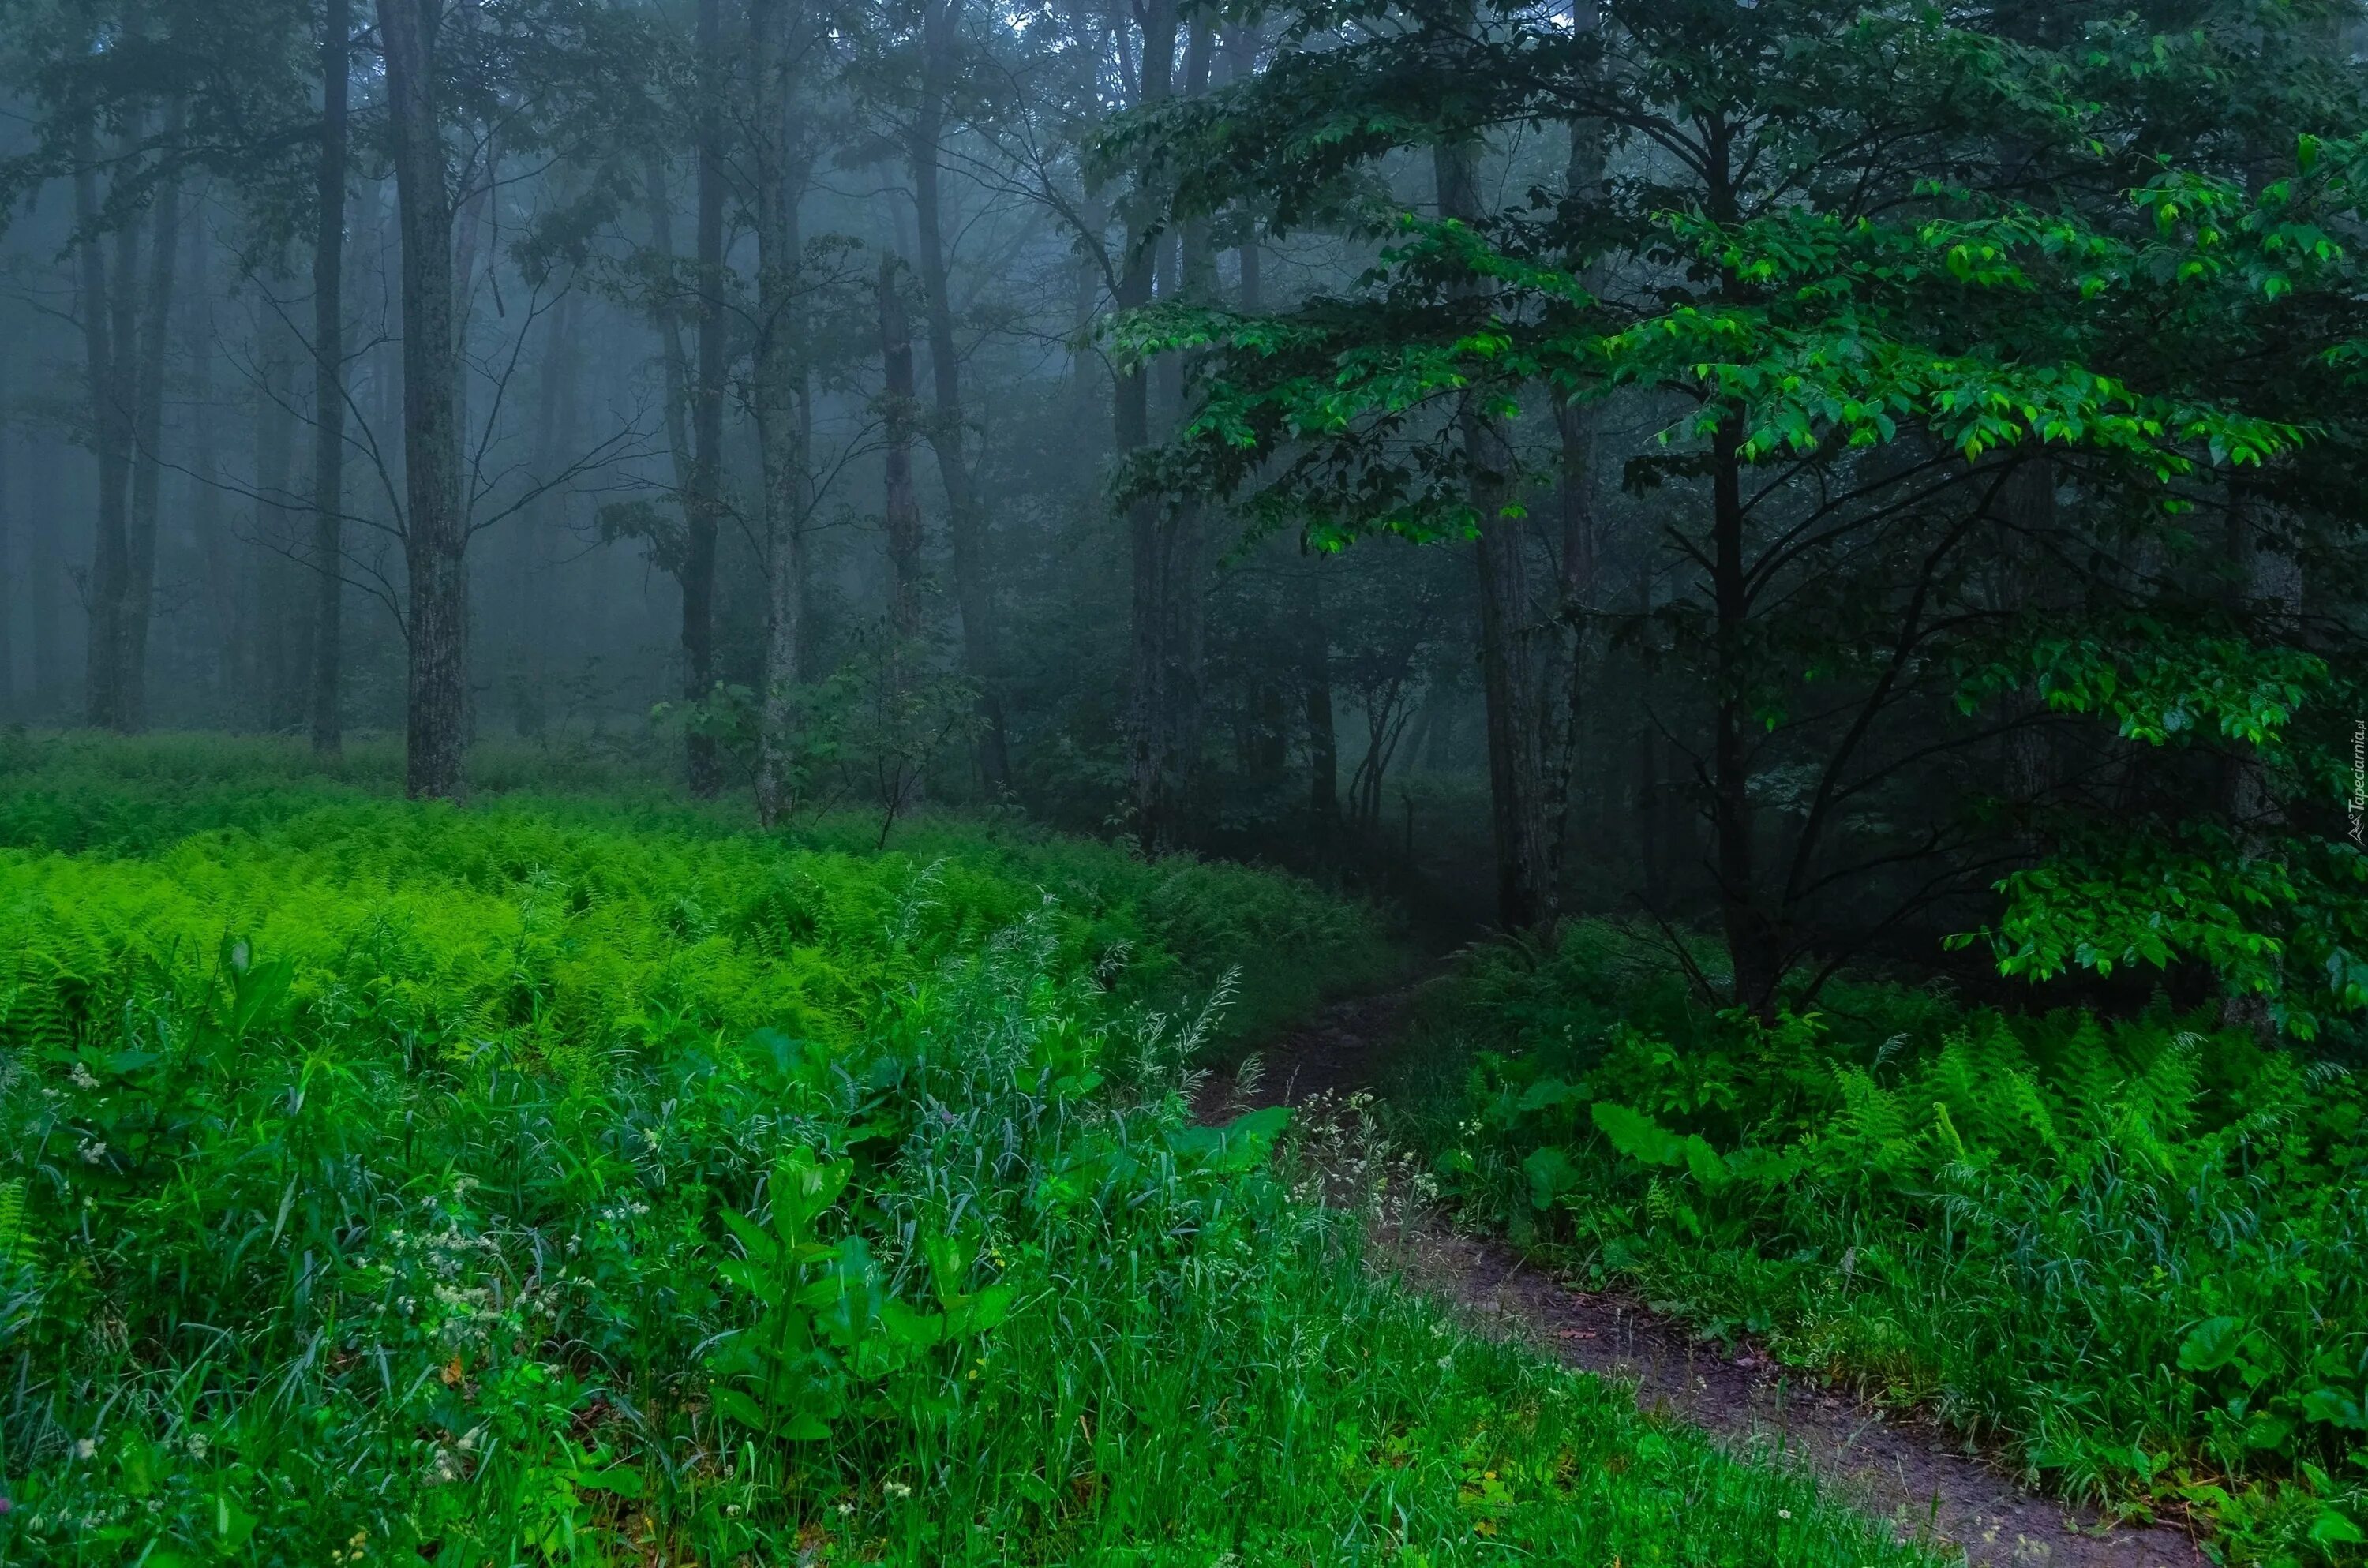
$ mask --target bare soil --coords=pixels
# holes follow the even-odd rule
[[[1436,1214],[1380,1240],[1383,1252],[1415,1287],[1452,1302],[1482,1333],[1525,1341],[1572,1368],[1630,1383],[1639,1406],[1698,1426],[1739,1453],[1812,1467],[1839,1494],[1893,1527],[1899,1539],[1918,1540],[1981,1568],[2200,1568],[2209,1561],[2188,1534],[2166,1525],[2123,1525],[2022,1486],[2003,1465],[1934,1422],[1879,1408],[1808,1373],[1781,1366],[1748,1342],[1732,1349],[1698,1338],[1682,1325],[1617,1292],[1589,1291],[1551,1278],[1504,1241],[1462,1233]],[[1320,1094],[1344,1095],[1366,1085],[1375,1053],[1402,1029],[1416,987],[1338,1003],[1261,1054],[1253,1084],[1218,1077],[1202,1086],[1197,1108],[1209,1121],[1260,1105],[1302,1103]]]

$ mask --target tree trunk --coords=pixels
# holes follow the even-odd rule
[[[74,177],[80,269],[79,296],[96,463],[97,503],[92,562],[85,586],[88,619],[85,705],[85,722],[97,729],[120,726],[120,685],[123,603],[129,571],[126,512],[129,450],[131,439],[129,400],[123,394],[120,359],[129,353],[127,255],[123,240],[130,228],[119,232],[114,279],[97,226],[102,213],[97,181],[98,153],[95,129],[86,124],[77,131]]]
[[[899,646],[893,654],[901,667],[922,627],[922,519],[913,475],[913,432],[917,403],[909,319],[898,284],[895,258],[883,253],[876,289],[884,376],[884,422],[885,427],[883,521],[890,571],[890,629]]]
[[[1330,664],[1330,639],[1323,596],[1322,556],[1305,562],[1302,574],[1304,580],[1297,617],[1301,635],[1305,718],[1310,771],[1309,805],[1312,835],[1319,840],[1329,837],[1338,820],[1338,747]]]
[[[1200,507],[1190,500],[1169,502],[1154,495],[1130,504],[1128,519],[1133,566],[1131,779],[1137,838],[1148,853],[1178,848],[1189,840],[1198,749],[1201,534]],[[1142,9],[1143,53],[1138,108],[1151,108],[1171,97],[1176,72],[1179,11],[1174,0],[1155,0]],[[1121,454],[1151,445],[1149,384],[1139,369],[1121,378],[1115,431]],[[1133,233],[1118,302],[1122,310],[1145,303],[1150,296],[1158,245],[1152,235]],[[1180,368],[1164,366],[1162,380],[1175,388],[1167,402],[1180,398]],[[1180,256],[1170,258],[1169,288],[1180,288]]]
[[[258,324],[255,454],[256,527],[257,535],[256,599],[258,607],[261,726],[273,734],[290,732],[302,722],[304,679],[309,667],[306,645],[305,576],[297,563],[299,543],[289,501],[293,438],[293,369],[291,335],[281,319],[272,313]]]
[[[246,597],[236,576],[233,532],[225,520],[217,443],[219,432],[211,366],[214,348],[211,306],[210,236],[202,221],[189,224],[186,266],[188,303],[184,316],[184,352],[189,365],[191,480],[189,522],[200,560],[213,663],[212,688],[219,722],[234,726],[242,717],[239,705],[251,686],[243,609]]]
[[[925,297],[926,325],[931,362],[934,406],[927,432],[948,500],[948,538],[956,599],[962,624],[963,673],[978,687],[982,725],[976,755],[983,783],[991,797],[1001,799],[1010,792],[1008,747],[999,687],[991,563],[984,513],[971,470],[949,281],[950,263],[942,233],[941,161],[946,105],[958,72],[959,0],[929,0],[923,10],[921,96],[908,153],[917,218],[916,258]]]
[[[522,676],[528,699],[525,732],[540,734],[550,709],[550,658],[559,628],[550,607],[559,554],[558,539],[565,528],[569,486],[560,485],[543,490],[521,514],[525,535],[519,553],[520,575],[515,621],[525,656]],[[540,369],[536,415],[534,484],[549,485],[552,475],[564,472],[578,446],[575,390],[581,351],[581,298],[572,278],[553,311]]]
[[[713,686],[714,592],[719,523],[723,510],[723,443],[724,383],[728,371],[723,298],[725,165],[722,0],[700,0],[697,23],[702,89],[698,125],[695,244],[699,295],[696,379],[691,394],[692,478],[684,506],[685,541],[681,571],[684,695],[693,704],[709,699]],[[722,768],[713,737],[695,724],[685,739],[689,790],[697,798],[712,798],[721,789]]]
[[[313,625],[310,737],[316,755],[336,756],[343,744],[339,697],[342,673],[343,535],[345,416],[343,264],[347,193],[349,0],[324,0],[319,56],[324,86],[322,138],[316,170],[316,223],[313,262],[314,301],[314,415],[313,559],[317,576]]]
[[[147,284],[136,351],[134,424],[137,456],[131,488],[119,678],[120,725],[127,731],[139,731],[145,723],[147,647],[154,609],[162,468],[164,384],[175,278],[180,257],[181,195],[177,182],[167,182],[155,195]],[[166,138],[177,139],[186,111],[177,101],[168,114]]]
[[[20,577],[15,557],[15,497],[13,492],[12,436],[5,426],[0,426],[0,722],[14,722],[23,718],[17,700],[16,632]]]
[[[794,194],[789,189],[791,161],[789,0],[751,0],[752,62],[756,76],[756,220],[758,278],[753,403],[761,454],[764,539],[767,548],[767,615],[757,791],[759,822],[768,828],[795,805],[796,688],[800,681],[804,585],[804,454],[793,306],[799,269]]]
[[[1715,609],[1716,710],[1714,718],[1712,805],[1721,920],[1733,967],[1733,1003],[1764,1016],[1770,1008],[1782,969],[1775,929],[1759,897],[1754,806],[1751,801],[1748,642],[1749,606],[1741,494],[1741,415],[1731,413],[1713,437],[1713,591]]]
[[[47,718],[65,711],[67,676],[61,608],[66,574],[57,530],[60,476],[54,464],[31,464],[35,501],[27,507],[27,515],[33,519],[28,544],[26,585],[30,596],[28,621],[34,714]]]
[[[435,0],[380,0],[380,18],[388,75],[389,122],[401,228],[405,498],[404,541],[409,591],[405,629],[408,643],[405,789],[409,796],[459,800],[463,793],[467,707],[467,534],[461,502],[451,199],[445,177],[433,31],[440,8]]]
[[[1491,789],[1491,814],[1497,860],[1499,920],[1509,929],[1550,926],[1555,915],[1552,810],[1531,636],[1532,608],[1521,519],[1506,511],[1516,462],[1501,426],[1468,401],[1459,420],[1477,535],[1474,554],[1479,580],[1481,661]],[[1440,146],[1434,152],[1438,202],[1442,217],[1473,222],[1481,216],[1474,146]]]

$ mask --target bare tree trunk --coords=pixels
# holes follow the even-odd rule
[[[23,716],[18,706],[16,652],[15,645],[19,586],[23,580],[17,567],[15,556],[16,507],[13,488],[13,437],[5,425],[0,425],[0,722],[15,722]],[[5,380],[5,369],[0,369],[0,380]],[[5,386],[0,386],[0,395],[5,395]]]
[[[461,502],[451,200],[446,183],[435,74],[436,0],[379,0],[388,78],[389,123],[401,224],[405,493],[404,547],[409,591],[405,629],[408,642],[406,792],[415,797],[461,798],[464,786],[468,601],[465,551],[467,534]]]
[[[1556,913],[1552,815],[1531,631],[1533,610],[1521,520],[1508,514],[1508,489],[1517,465],[1500,425],[1468,402],[1459,420],[1477,531],[1474,556],[1479,579],[1481,663],[1498,880],[1499,919],[1510,929],[1550,926]],[[1441,146],[1434,152],[1438,203],[1442,217],[1471,222],[1480,218],[1475,147]]]
[[[544,489],[522,512],[525,538],[520,542],[516,627],[526,657],[522,677],[529,692],[532,721],[520,733],[540,733],[550,707],[550,656],[558,628],[550,609],[560,534],[565,528],[569,485]],[[550,316],[549,334],[540,369],[536,413],[534,483],[544,484],[565,468],[577,442],[575,388],[581,354],[581,298],[572,279]]]
[[[345,414],[343,259],[346,214],[350,0],[324,0],[319,57],[324,85],[322,139],[316,171],[316,227],[313,260],[314,336],[313,564],[318,576],[313,622],[311,722],[312,747],[319,756],[337,756],[342,746],[339,697],[342,673],[343,537]]]
[[[917,403],[908,314],[899,288],[894,257],[883,254],[878,278],[878,305],[884,377],[884,420],[885,424],[883,521],[890,571],[891,631],[900,644],[909,644],[922,631],[922,519],[913,475],[913,434]],[[908,650],[900,646],[894,656],[901,662]]]
[[[1748,652],[1749,593],[1744,546],[1745,517],[1741,498],[1740,416],[1731,414],[1713,438],[1713,586],[1715,611],[1716,701],[1713,733],[1712,815],[1715,835],[1715,863],[1722,925],[1733,967],[1733,1002],[1761,1015],[1770,1007],[1782,970],[1775,928],[1763,905],[1758,885],[1755,809],[1748,791],[1751,773]]]
[[[1338,819],[1338,746],[1330,663],[1330,638],[1323,595],[1321,557],[1303,563],[1304,580],[1297,617],[1301,635],[1305,721],[1310,767],[1309,804],[1312,832],[1318,839],[1329,836]]]
[[[1131,503],[1128,518],[1133,565],[1131,778],[1135,832],[1146,852],[1179,847],[1190,836],[1198,744],[1201,517],[1197,503],[1150,497]],[[1175,0],[1153,0],[1139,12],[1144,35],[1139,107],[1154,107],[1172,96],[1180,19]],[[1149,385],[1139,369],[1120,379],[1116,436],[1122,454],[1151,444]],[[1149,236],[1133,233],[1118,302],[1121,309],[1140,305],[1150,298],[1157,248]],[[1163,368],[1162,380],[1180,389],[1180,369]],[[1171,271],[1168,285],[1178,288],[1183,279]]]
[[[67,676],[61,609],[66,573],[57,531],[59,473],[55,464],[31,464],[35,500],[26,510],[34,520],[29,543],[27,585],[30,597],[28,621],[30,667],[35,714],[48,718],[65,711]]]
[[[699,284],[696,381],[691,393],[693,470],[684,510],[685,547],[681,578],[685,698],[694,702],[707,699],[713,685],[714,588],[718,532],[723,508],[723,415],[727,348],[723,295],[725,145],[722,116],[724,100],[722,0],[700,0],[697,26],[702,88],[698,131],[695,243]],[[722,771],[713,738],[695,729],[685,737],[689,789],[699,798],[712,798],[721,788]]]
[[[792,152],[790,116],[790,0],[751,0],[752,66],[756,74],[756,220],[758,273],[754,410],[761,452],[764,533],[768,550],[766,634],[757,793],[759,822],[769,828],[794,806],[796,689],[801,678],[805,465],[793,303],[800,273],[793,193],[789,189]]]
[[[120,727],[137,731],[145,723],[147,649],[154,608],[162,468],[163,411],[166,356],[176,271],[180,261],[181,192],[176,182],[168,182],[157,192],[154,208],[148,278],[137,347],[134,416],[136,460],[131,486],[119,699]],[[176,139],[184,120],[185,108],[176,102],[168,114],[166,136]]]
[[[199,554],[214,662],[212,687],[221,722],[234,725],[242,716],[238,705],[251,684],[246,664],[246,630],[241,611],[246,598],[235,575],[233,531],[225,521],[217,440],[219,433],[212,381],[214,335],[211,279],[211,239],[203,221],[188,224],[187,261],[188,300],[183,317],[184,354],[190,367],[190,525]]]
[[[928,0],[923,14],[921,95],[908,152],[917,217],[917,263],[924,292],[935,406],[927,430],[948,500],[948,537],[957,606],[962,615],[963,673],[979,687],[981,728],[976,758],[985,788],[996,799],[1009,794],[1009,756],[999,687],[991,566],[984,513],[971,472],[949,280],[950,263],[942,233],[941,161],[947,101],[957,77],[960,0]]]
[[[274,312],[257,323],[255,474],[256,551],[256,598],[258,608],[260,695],[263,729],[274,734],[290,732],[302,722],[309,657],[306,577],[297,562],[300,541],[290,502],[293,443],[294,346],[285,322]]]
[[[92,562],[85,586],[88,618],[85,704],[85,722],[96,728],[118,728],[121,721],[120,681],[124,600],[129,571],[126,505],[131,437],[129,399],[123,393],[121,359],[129,354],[128,290],[127,229],[119,232],[114,279],[97,226],[102,214],[97,182],[98,155],[96,130],[86,123],[76,131],[74,189],[80,268],[79,295],[96,462],[97,511]]]

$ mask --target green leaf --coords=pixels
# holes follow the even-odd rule
[[[2237,1358],[2245,1335],[2244,1321],[2234,1316],[2216,1316],[2199,1323],[2184,1338],[2178,1352],[2178,1367],[2185,1371],[2206,1372],[2219,1369]]]
[[[1564,1150],[1557,1146],[1548,1145],[1533,1151],[1522,1163],[1522,1168],[1529,1178],[1531,1202],[1541,1210],[1550,1208],[1560,1194],[1576,1184],[1579,1172]]]
[[[2308,1420],[2334,1426],[2346,1430],[2368,1431],[2368,1415],[2356,1392],[2322,1385],[2304,1394],[2301,1401],[2302,1412]]]
[[[1595,1103],[1590,1109],[1593,1121],[1620,1153],[1654,1166],[1678,1166],[1687,1164],[1688,1154],[1685,1140],[1659,1126],[1648,1116],[1625,1106],[1608,1101]]]

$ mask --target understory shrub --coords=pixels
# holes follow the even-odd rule
[[[1765,1022],[1699,1004],[1662,937],[1600,924],[1575,927],[1551,952],[1506,947],[1481,951],[1429,1004],[1422,1079],[1402,1085],[1401,1104],[1445,1108],[1415,1124],[1448,1190],[1470,1210],[1599,1280],[1624,1280],[1714,1335],[1754,1334],[1786,1362],[1857,1381],[2006,1445],[2055,1487],[2139,1512],[2191,1510],[2214,1523],[2229,1562],[2359,1562],[2368,1507],[2368,1107],[2351,1073],[2165,1007],[2115,1022],[2072,1011],[2029,1017],[1957,1006],[1940,995],[1878,984],[1839,984],[1822,1011]]]

